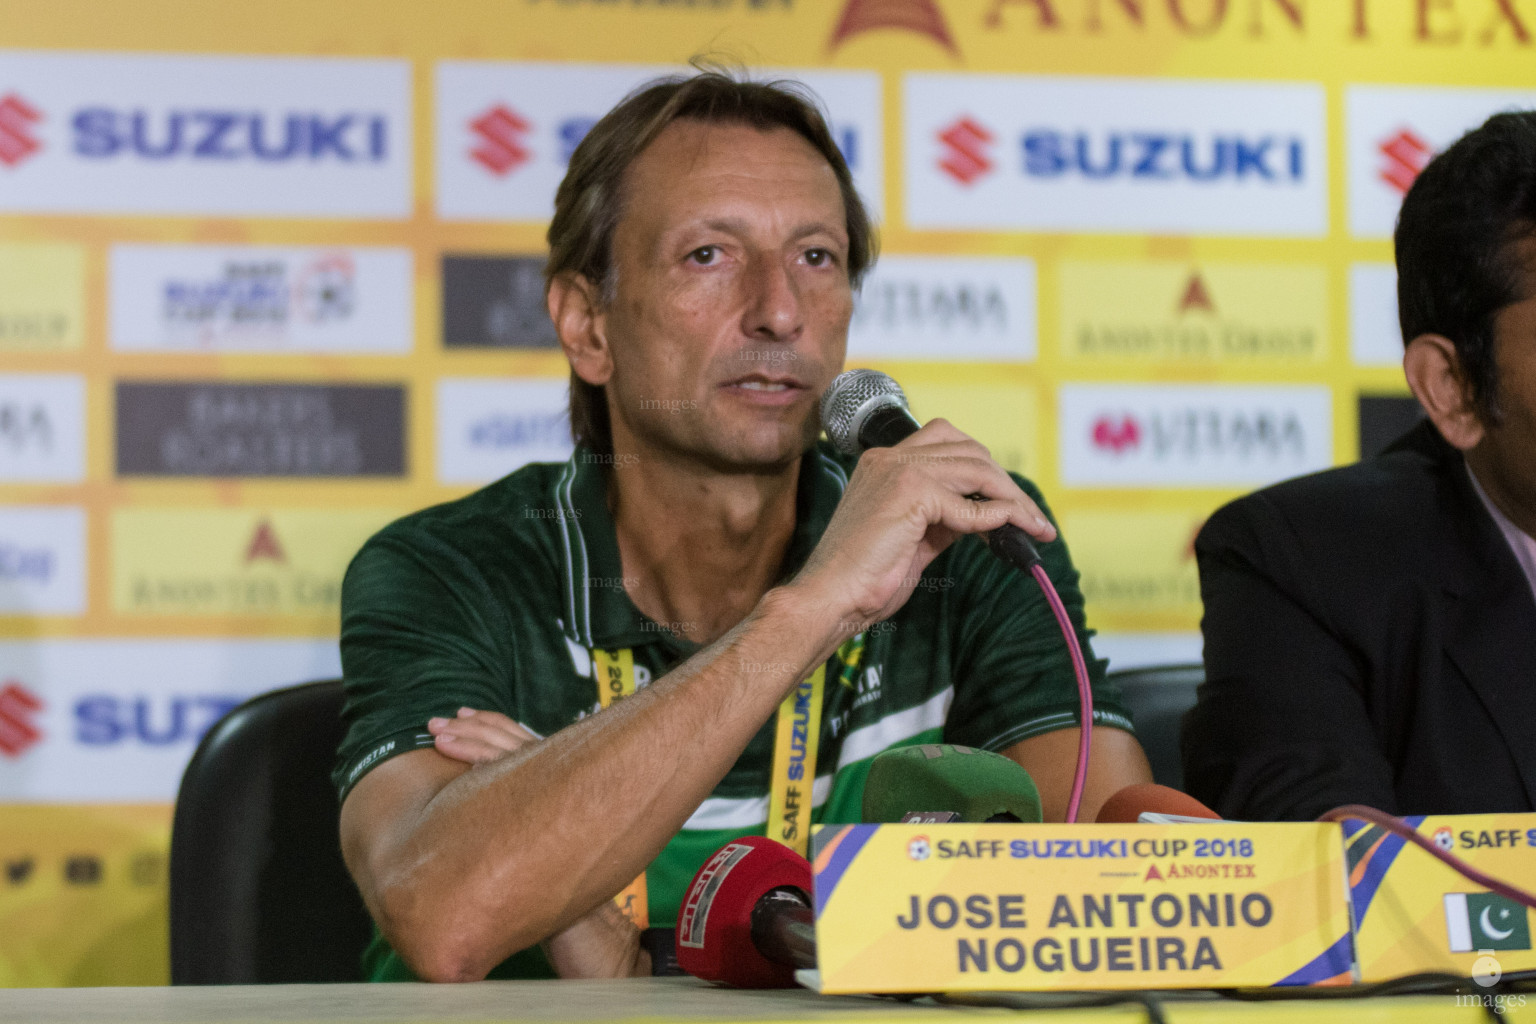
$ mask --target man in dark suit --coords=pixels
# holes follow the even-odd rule
[[[1405,375],[1428,419],[1374,459],[1277,485],[1234,502],[1214,514],[1195,542],[1203,595],[1206,680],[1184,727],[1183,752],[1187,789],[1223,815],[1240,819],[1309,819],[1339,804],[1362,803],[1400,814],[1536,810],[1536,113],[1497,114],[1427,166],[1404,200],[1395,237]]]

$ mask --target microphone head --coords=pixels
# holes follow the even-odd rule
[[[1197,800],[1173,788],[1153,783],[1142,783],[1125,787],[1110,797],[1101,807],[1095,819],[1097,823],[1136,823],[1143,812],[1194,818],[1221,820],[1220,816]]]
[[[679,966],[693,976],[741,988],[794,987],[794,967],[771,962],[757,948],[751,938],[751,914],[759,899],[777,888],[796,887],[808,895],[813,891],[812,871],[808,861],[784,845],[764,837],[747,835],[724,845],[703,864],[686,891],[680,907],[676,929],[676,953]]]
[[[839,374],[824,393],[820,405],[822,424],[834,446],[843,454],[858,455],[865,449],[858,439],[865,420],[876,410],[893,404],[906,409],[907,399],[897,382],[887,374],[869,369],[853,369]]]
[[[1039,793],[1028,771],[1004,755],[969,747],[945,744],[925,744],[884,751],[872,760],[863,792],[862,820],[866,823],[895,823],[911,812],[955,812],[959,822],[982,823],[999,815],[1011,815],[1014,820],[1031,823],[1043,821]]]

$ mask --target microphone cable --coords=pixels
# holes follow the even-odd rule
[[[1342,822],[1346,820],[1359,820],[1374,825],[1415,845],[1469,880],[1526,907],[1536,909],[1536,896],[1518,887],[1486,874],[1455,855],[1441,849],[1401,819],[1365,805],[1351,804],[1330,810],[1318,818],[1318,822]]]
[[[1030,569],[1058,624],[1070,655],[1079,695],[1080,711],[1080,735],[1077,762],[1066,815],[1066,823],[1077,823],[1090,757],[1094,710],[1092,694],[1082,650],[1063,603],[1037,556]]]

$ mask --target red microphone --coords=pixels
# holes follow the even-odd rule
[[[811,905],[812,873],[808,860],[781,844],[761,836],[746,836],[728,843],[709,858],[694,877],[682,901],[676,926],[676,953],[679,966],[694,977],[742,988],[793,987],[796,967],[815,967],[813,910]]]
[[[1142,812],[1184,818],[1222,820],[1219,815],[1197,800],[1173,788],[1153,783],[1141,783],[1125,787],[1109,798],[1101,807],[1096,818],[1097,823],[1137,823]]]

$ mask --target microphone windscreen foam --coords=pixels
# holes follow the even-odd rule
[[[1173,788],[1153,783],[1142,783],[1125,787],[1109,798],[1101,807],[1096,817],[1097,823],[1136,823],[1141,813],[1147,812],[1188,817],[1221,820],[1219,815],[1197,800]]]
[[[981,823],[998,814],[1010,814],[1022,822],[1035,823],[1043,821],[1039,793],[1028,771],[1006,756],[974,748],[944,744],[925,744],[884,751],[872,760],[863,793],[862,818],[865,823],[897,823],[909,812],[956,812],[960,823]]]
[[[791,987],[795,984],[793,967],[772,962],[760,953],[751,939],[751,914],[758,900],[776,888],[797,887],[809,896],[813,889],[810,862],[782,844],[760,836],[745,836],[720,847],[697,872],[684,895],[676,926],[676,950],[679,967],[696,977],[741,988]]]

